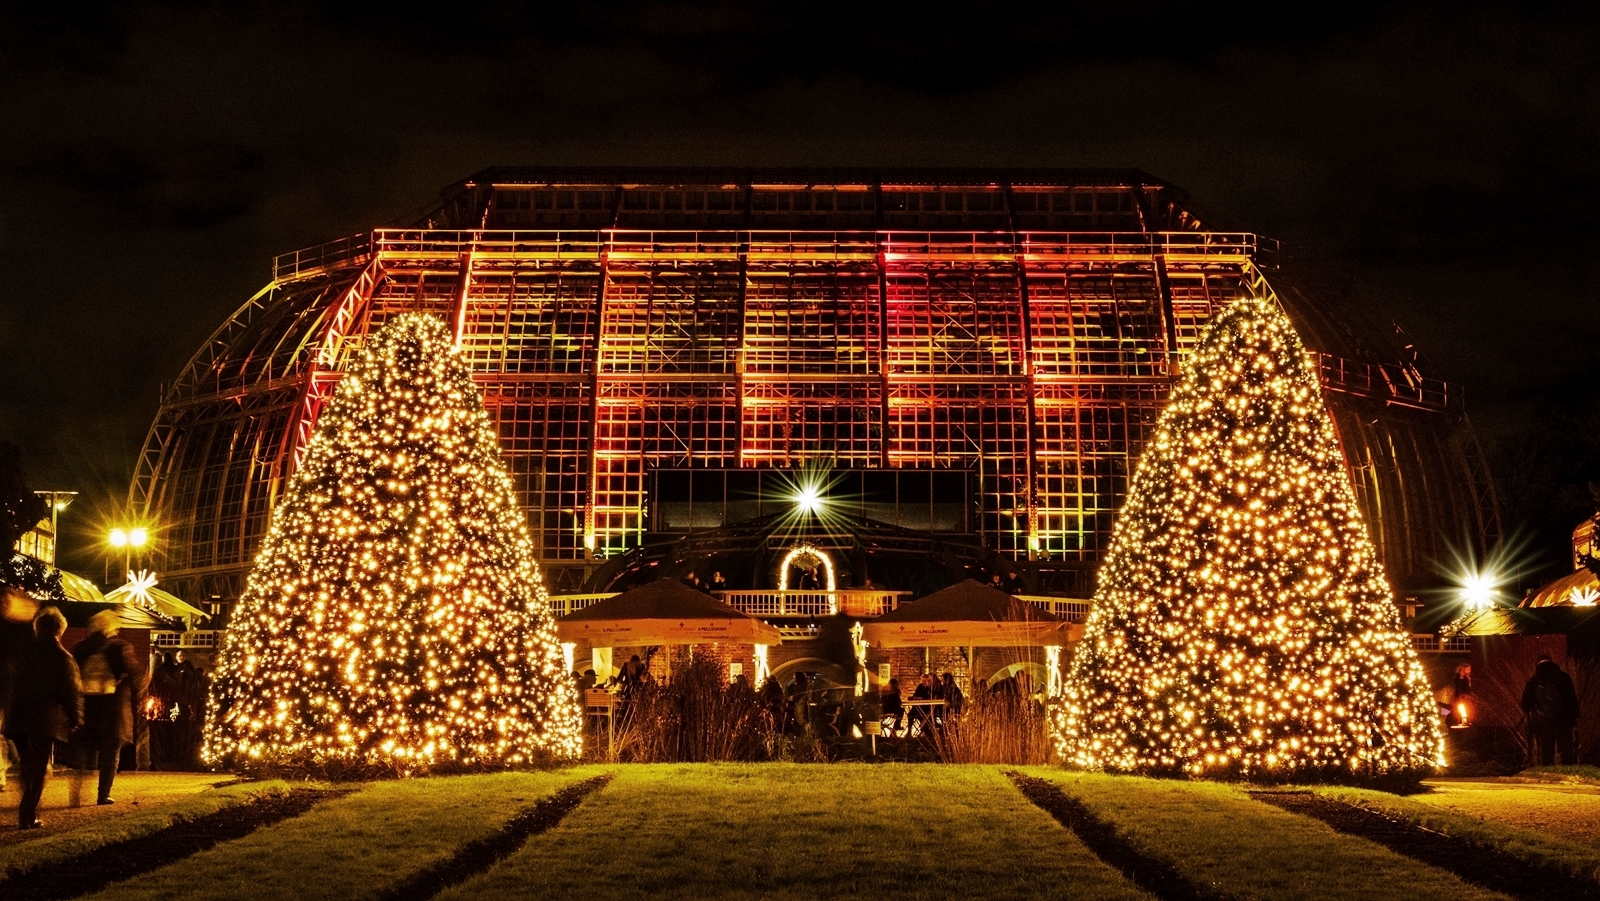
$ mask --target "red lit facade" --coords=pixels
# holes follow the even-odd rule
[[[170,387],[149,436],[130,496],[160,527],[163,580],[185,597],[236,597],[278,495],[326,397],[362,341],[393,314],[424,310],[449,322],[477,375],[554,592],[576,590],[603,560],[638,546],[652,530],[661,473],[830,467],[837,471],[961,472],[961,488],[959,527],[1028,570],[1040,589],[1086,596],[1129,477],[1183,357],[1213,313],[1240,296],[1277,297],[1319,355],[1328,397],[1364,511],[1391,572],[1405,589],[1425,585],[1447,539],[1487,544],[1499,533],[1492,494],[1456,389],[1427,375],[1401,337],[1353,318],[1345,289],[1300,272],[1275,244],[1248,233],[1210,230],[1186,209],[1184,193],[1139,171],[491,169],[446,190],[443,201],[407,227],[382,229],[275,259],[271,281],[223,324]]]

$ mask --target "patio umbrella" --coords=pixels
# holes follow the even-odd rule
[[[675,580],[661,579],[595,603],[562,618],[557,625],[558,634],[563,642],[584,642],[593,647],[621,647],[719,642],[773,645],[781,643],[781,635],[776,628]]]
[[[966,580],[920,599],[902,604],[895,610],[873,620],[863,621],[864,637],[875,648],[1061,646],[1068,642],[1067,623],[1054,615],[1006,593],[971,580]]]

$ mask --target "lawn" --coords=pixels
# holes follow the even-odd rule
[[[4,895],[3,880],[70,859],[106,845],[152,834],[180,820],[192,819],[262,797],[286,794],[291,787],[285,782],[269,781],[224,786],[205,790],[172,800],[137,809],[123,807],[96,818],[84,817],[76,828],[25,833],[6,832],[5,836],[28,839],[0,846],[0,895]],[[164,800],[160,793],[152,793],[146,800]],[[54,815],[57,811],[46,809],[45,814]],[[13,786],[9,800],[16,796]],[[92,805],[85,813],[97,811]],[[13,805],[7,812],[15,815]]]
[[[440,896],[455,901],[508,897],[861,899],[926,898],[1132,899],[1146,896],[1095,857],[1065,829],[1022,797],[996,768],[925,765],[772,765],[620,766],[613,782],[572,814],[559,828],[539,837],[491,871]]]
[[[1588,784],[1534,783],[1519,784],[1494,781],[1456,780],[1434,780],[1429,783],[1430,791],[1412,796],[1414,800],[1460,814],[1554,836],[1562,836],[1591,847],[1600,847],[1600,792]]]
[[[491,833],[518,811],[567,785],[595,774],[584,767],[555,772],[513,773],[370,783],[351,795],[321,804],[311,812],[114,886],[90,898],[123,901],[170,898],[203,899],[320,899],[344,901],[375,897],[392,884],[452,853],[458,846]]]
[[[1028,774],[1050,779],[1149,856],[1168,862],[1193,884],[1239,899],[1327,899],[1340,901],[1392,897],[1397,886],[1405,886],[1407,901],[1454,901],[1503,897],[1466,883],[1452,875],[1396,854],[1364,839],[1338,833],[1323,823],[1286,812],[1250,798],[1242,787],[1230,784],[1173,781],[1085,774],[1040,767],[1025,769]]]
[[[1548,866],[1600,883],[1600,847],[1585,837],[1574,836],[1570,830],[1528,829],[1459,811],[1441,800],[1460,793],[1428,793],[1406,797],[1357,788],[1325,787],[1317,790],[1320,794],[1377,811],[1393,818],[1405,820],[1478,846],[1500,851],[1538,866]],[[1497,807],[1494,812],[1503,815],[1503,810]],[[1545,795],[1547,805],[1551,796]]]
[[[894,764],[586,766],[548,772],[511,773],[367,783],[296,816],[113,885],[95,899],[375,899],[424,871],[452,873],[440,898],[462,901],[539,897],[746,899],[1073,898],[1137,899],[1149,897],[1017,790],[1002,767]],[[1247,899],[1344,899],[1404,896],[1410,901],[1475,901],[1502,897],[1322,823],[1252,799],[1242,786],[1091,775],[1033,766],[1025,772],[1050,781],[1109,827],[1145,866],[1164,865],[1205,896]],[[1318,789],[1486,847],[1577,873],[1593,873],[1600,853],[1539,831],[1516,829],[1441,807],[1428,795],[1401,798],[1376,792]],[[212,790],[169,805],[0,849],[0,867],[40,868],[133,834],[149,834],[174,819],[288,788],[284,783],[257,783]],[[603,773],[614,776],[556,823],[498,861],[486,857],[477,868],[449,862],[559,791]],[[1561,793],[1591,786],[1543,786]]]

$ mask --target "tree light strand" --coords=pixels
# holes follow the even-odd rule
[[[1216,777],[1361,778],[1419,774],[1443,763],[1443,736],[1423,672],[1358,509],[1311,361],[1287,317],[1269,302],[1239,300],[1215,318],[1190,358],[1143,454],[1117,521],[1094,601],[1056,713],[1056,748],[1068,763],[1095,770]]]
[[[529,533],[472,376],[443,323],[431,317],[414,314],[395,317],[381,329],[339,384],[272,520],[219,655],[204,746],[207,761],[298,765],[344,763],[418,772],[442,765],[491,766],[577,756],[581,751],[581,711],[564,663]]]

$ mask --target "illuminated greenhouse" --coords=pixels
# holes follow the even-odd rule
[[[1391,578],[1408,595],[1440,582],[1432,566],[1464,542],[1480,552],[1499,537],[1493,494],[1457,387],[1436,379],[1409,340],[1356,291],[1253,233],[1217,230],[1194,215],[1182,190],[1137,170],[543,168],[492,168],[451,186],[416,220],[274,258],[269,281],[218,328],[167,389],[131,486],[131,505],[158,527],[162,582],[184,597],[233,601],[332,386],[365,340],[393,315],[419,310],[445,320],[475,373],[553,593],[605,590],[695,562],[669,550],[694,535],[714,559],[716,534],[778,558],[791,538],[775,525],[805,479],[822,482],[837,526],[807,539],[840,547],[840,586],[932,590],[898,582],[904,569],[871,557],[938,554],[954,579],[1002,571],[1030,593],[1087,598],[1131,473],[1184,357],[1213,313],[1242,296],[1276,299],[1313,352],[1360,507]],[[769,566],[730,567],[730,588],[774,590],[785,576]]]

